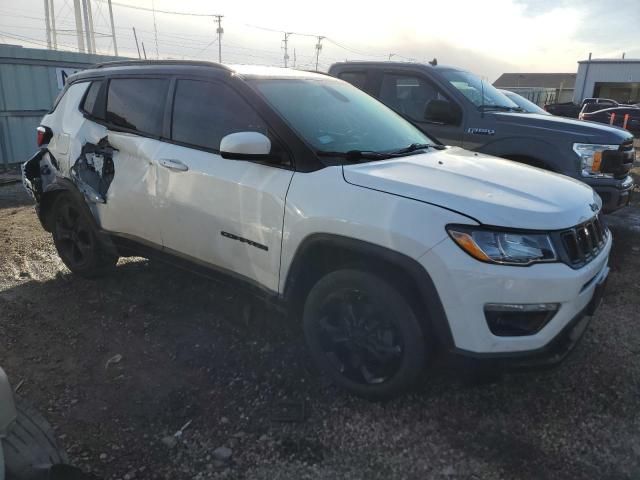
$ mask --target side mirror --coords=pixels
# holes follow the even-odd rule
[[[273,160],[274,156],[270,155],[271,149],[271,142],[268,137],[261,133],[257,132],[246,131],[229,134],[223,137],[220,143],[220,154],[224,159],[247,160]]]
[[[459,115],[456,109],[449,101],[440,99],[432,99],[425,105],[424,119],[428,121],[449,124],[454,124],[459,122]]]

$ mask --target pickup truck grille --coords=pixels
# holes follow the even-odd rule
[[[604,247],[609,234],[608,230],[603,224],[599,216],[595,216],[591,220],[567,230],[561,232],[560,236],[565,255],[568,263],[574,268],[578,268],[588,263],[596,257]]]
[[[635,150],[634,145],[632,140],[631,140],[620,145],[619,151],[622,157],[622,167],[620,171],[617,176],[622,177],[626,176],[632,167],[635,160]]]

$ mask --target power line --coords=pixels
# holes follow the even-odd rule
[[[174,15],[192,16],[201,17],[215,17],[215,14],[205,14],[186,12],[179,12],[173,11],[159,10],[151,8],[142,7],[116,2],[112,2],[112,4],[120,7],[143,11]],[[96,1],[104,3],[108,0],[96,0]]]
[[[334,40],[330,38],[326,38],[327,41],[332,44],[344,50],[354,54],[362,56],[375,57],[381,57],[385,58],[388,56],[384,55],[371,54],[360,52],[337,42]],[[398,56],[400,55],[394,54],[391,55]]]
[[[248,27],[266,31],[268,31],[276,33],[285,33],[292,34],[298,36],[314,37],[318,37],[318,35],[306,33],[286,31],[284,30],[279,30],[261,26],[249,24],[243,24]]]
[[[159,44],[179,46],[183,49],[187,48],[195,51],[194,55],[199,55],[218,42],[218,61],[222,62],[221,55],[222,47],[221,42],[224,31],[222,27],[222,15],[215,14],[161,10],[155,9],[155,1],[151,0],[152,8],[142,7],[109,0],[92,0],[97,2],[101,4],[113,5],[125,8],[153,13],[153,32],[156,49],[156,58],[160,58],[159,53]],[[304,32],[286,31],[263,26],[244,23],[245,27],[271,32],[284,34],[281,47],[284,52],[283,58],[285,67],[289,67],[289,43],[291,35],[318,39],[314,47],[315,52],[308,62],[296,60],[299,64],[312,66],[315,62],[316,69],[322,64],[319,58],[323,48],[323,40],[338,48],[359,56],[364,57],[387,59],[392,56],[388,54],[379,54],[362,51],[328,37]],[[157,24],[156,13],[162,14],[212,18],[216,24],[217,39],[205,43],[204,39],[208,35],[163,33],[161,36]],[[83,52],[84,35],[88,35],[87,41],[89,49],[95,51],[95,41],[93,36],[97,34],[99,38],[111,36],[113,46],[117,49],[115,30],[129,30],[124,27],[116,27],[111,19],[111,35],[100,32],[91,32],[76,25],[76,30],[79,44],[78,49]],[[267,56],[274,55],[274,51],[224,44],[228,47],[255,52],[264,52]],[[25,18],[42,21],[42,18],[11,12],[5,16],[20,18]],[[416,61],[416,59],[396,54],[391,55],[409,61]],[[99,6],[96,12],[96,16],[104,18],[103,10]],[[260,58],[260,56],[247,53],[242,53],[243,57]],[[73,10],[69,5],[69,0],[64,0],[65,5],[71,14]],[[74,0],[74,3],[89,3],[91,0]],[[31,39],[25,41],[38,44],[42,42]],[[172,42],[164,38],[179,40],[181,43]],[[331,57],[323,57],[324,61],[330,61]],[[64,35],[65,29],[56,30]],[[62,27],[66,26],[64,22],[58,22]],[[197,37],[204,38],[200,42]],[[54,14],[53,9],[49,13]]]

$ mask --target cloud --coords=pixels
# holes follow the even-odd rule
[[[575,10],[580,16],[580,21],[574,34],[574,40],[583,44],[597,57],[607,57],[619,54],[623,52],[640,56],[640,31],[637,27],[637,23],[640,18],[640,0],[616,0],[616,2],[610,2],[602,0],[513,0],[516,4],[522,7],[525,15],[534,18],[559,8],[566,8]]]

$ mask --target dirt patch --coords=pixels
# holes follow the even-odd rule
[[[367,402],[345,395],[313,370],[297,325],[236,290],[169,267],[139,259],[122,260],[113,275],[95,282],[72,277],[58,259],[49,236],[43,231],[20,185],[0,188],[0,359],[14,383],[24,380],[21,392],[48,417],[75,464],[109,479],[155,478],[178,479],[231,478],[271,479],[332,478],[581,479],[640,478],[640,416],[638,407],[640,372],[640,234],[623,225],[614,227],[616,240],[608,295],[578,349],[563,365],[553,371],[507,376],[493,383],[471,386],[449,370],[432,373],[419,392],[384,404]],[[306,412],[294,422],[282,422],[282,405]],[[640,211],[636,202],[629,211]]]

